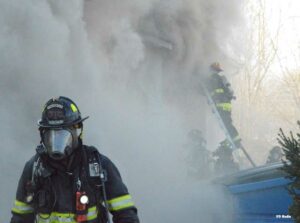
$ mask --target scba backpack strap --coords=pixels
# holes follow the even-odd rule
[[[97,202],[99,210],[101,222],[105,223],[108,222],[110,223],[108,207],[105,185],[105,183],[107,180],[107,171],[103,167],[102,162],[103,158],[102,156],[95,147],[87,146],[83,146],[81,167],[78,169],[85,169],[88,171],[83,171],[83,175],[87,175],[88,185],[92,186],[90,189],[100,196],[97,196],[98,201]],[[28,200],[28,203],[38,203],[34,206],[41,206],[40,202],[37,202],[34,198],[37,193],[39,189],[39,184],[44,182],[53,174],[53,170],[47,166],[45,169],[44,163],[42,158],[45,154],[44,148],[42,146],[38,146],[36,150],[37,154],[35,155],[34,160],[32,171],[31,179],[28,184],[26,189],[27,191],[27,195],[26,200]],[[71,175],[75,175],[75,171],[74,173]]]
[[[50,178],[50,177],[53,173],[53,169],[45,167],[42,157],[44,153],[41,152],[42,149],[40,144],[36,149],[37,153],[36,154],[32,159],[32,168],[30,177],[26,183],[25,186],[26,196],[25,194],[25,199],[28,204],[31,204],[36,212],[42,210],[42,211],[46,211],[52,208],[49,206],[52,201],[50,197],[50,191],[51,191],[49,187],[45,187],[42,191],[41,186],[46,184],[47,185],[51,185]]]
[[[87,152],[88,172],[89,178],[90,178],[92,182],[99,182],[94,185],[94,188],[99,191],[102,197],[102,199],[99,203],[99,208],[102,213],[106,213],[102,216],[104,218],[102,222],[106,222],[110,223],[111,222],[109,217],[109,208],[107,200],[107,195],[106,190],[105,183],[107,180],[107,171],[103,168],[102,161],[103,160],[101,155],[95,147],[90,146],[83,149]]]

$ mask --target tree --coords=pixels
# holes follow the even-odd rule
[[[289,178],[292,182],[289,184],[288,189],[293,199],[293,203],[292,204],[289,208],[289,213],[296,221],[298,223],[300,222],[300,196],[299,192],[300,188],[300,135],[298,132],[295,137],[292,132],[290,132],[290,136],[286,136],[283,132],[282,129],[280,129],[278,141],[279,141],[279,143],[283,148],[287,161],[283,160],[284,166],[282,169],[288,174],[287,178]],[[300,126],[300,124],[298,121],[298,126]]]
[[[249,34],[244,42],[249,43],[247,47],[245,56],[236,60],[236,64],[240,67],[236,75],[233,79],[233,86],[236,92],[237,100],[233,105],[233,115],[235,124],[239,131],[246,149],[257,158],[257,163],[264,163],[268,152],[268,148],[273,148],[276,133],[280,125],[276,125],[276,120],[274,120],[274,111],[271,105],[274,101],[274,93],[272,89],[272,85],[270,81],[272,72],[272,67],[275,63],[278,50],[278,45],[280,29],[279,23],[275,31],[270,31],[270,21],[268,20],[266,0],[258,0],[254,1],[248,1],[246,5],[246,12],[249,22],[248,26]]]

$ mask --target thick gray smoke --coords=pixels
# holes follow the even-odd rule
[[[231,222],[230,207],[227,211],[228,201],[221,191],[208,183],[194,181],[186,176],[186,165],[183,158],[185,151],[183,147],[187,132],[192,128],[206,129],[206,105],[198,90],[200,78],[205,72],[207,67],[212,61],[219,60],[227,62],[226,55],[234,50],[230,45],[240,19],[241,3],[237,0],[224,1],[220,0],[207,1],[191,0],[187,1],[173,0],[164,1],[90,0],[85,2],[78,0],[68,0],[62,1],[50,0],[36,1],[0,0],[0,92],[1,104],[0,113],[2,144],[0,163],[1,188],[0,192],[1,222],[7,222],[10,216],[9,212],[13,202],[18,179],[24,164],[33,154],[39,139],[36,123],[40,116],[42,105],[51,97],[59,95],[69,96],[80,106],[82,114],[91,115],[85,124],[85,143],[97,146],[101,152],[111,157],[120,169],[140,211],[141,221],[146,223],[155,222]]]

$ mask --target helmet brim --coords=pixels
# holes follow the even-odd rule
[[[59,128],[68,127],[81,123],[90,117],[88,116],[83,118],[82,118],[70,123],[58,124],[54,125],[56,124],[51,125],[47,123],[47,124],[42,122],[40,119],[38,122],[38,126],[42,128]]]

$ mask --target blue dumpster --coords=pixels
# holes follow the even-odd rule
[[[217,179],[216,181],[224,185],[233,197],[236,202],[235,205],[235,217],[237,223],[253,223],[276,222],[280,223],[287,222],[294,222],[288,214],[288,208],[292,202],[292,200],[287,190],[287,185],[291,182],[285,178],[286,174],[280,169],[283,165],[282,163],[275,163],[270,165],[258,167],[238,172],[232,175]]]

